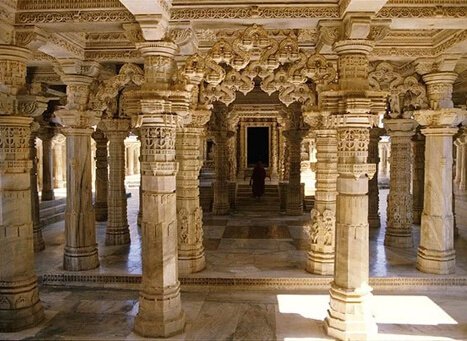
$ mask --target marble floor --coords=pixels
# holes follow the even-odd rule
[[[228,216],[215,216],[204,214],[204,241],[206,252],[207,268],[203,271],[187,277],[219,278],[312,278],[321,276],[311,275],[305,271],[306,243],[303,227],[309,220],[309,213],[299,217],[290,217],[274,213],[237,212]],[[141,232],[136,223],[138,207],[138,188],[130,189],[131,196],[128,200],[128,214],[132,241],[130,246],[104,246],[105,223],[97,223],[97,232],[101,265],[98,269],[83,272],[79,274],[141,274]],[[433,275],[421,273],[415,269],[416,255],[416,247],[408,249],[389,247],[384,246],[386,190],[380,190],[382,228],[370,230],[370,277],[433,277]],[[36,255],[36,269],[38,274],[66,273],[62,268],[64,237],[64,221],[45,227],[43,233],[46,245],[46,249]],[[455,276],[467,276],[467,236],[462,234],[456,238],[455,245],[457,254],[456,271]],[[413,226],[414,245],[418,245],[419,235],[419,226]]]
[[[196,291],[186,291],[182,292],[183,307],[187,316],[185,332],[168,340],[330,340],[322,327],[328,305],[328,296],[326,292],[293,292],[215,291],[206,290]],[[46,310],[46,320],[38,327],[15,333],[0,333],[0,340],[138,340],[143,339],[132,332],[133,322],[138,310],[138,293],[133,291],[41,288],[41,299]],[[439,340],[467,340],[467,316],[465,308],[466,289],[448,291],[436,291],[428,293],[406,292],[402,293],[386,292],[375,292],[372,309],[378,326],[378,334],[369,340],[397,340],[401,341],[420,340],[430,341]]]

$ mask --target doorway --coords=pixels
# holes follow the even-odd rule
[[[266,168],[269,167],[269,127],[247,127],[247,161],[248,167],[253,167],[260,160]]]

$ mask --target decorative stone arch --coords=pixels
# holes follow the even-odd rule
[[[279,100],[287,106],[295,102],[311,107],[316,104],[317,86],[325,86],[335,80],[337,73],[333,63],[320,54],[311,54],[303,50],[299,46],[297,38],[293,32],[280,41],[270,37],[264,28],[254,25],[233,35],[233,40],[219,39],[205,55],[196,54],[189,57],[186,61],[182,73],[192,83],[199,84],[199,99],[201,103],[210,103],[218,101],[228,105],[235,100],[237,90],[246,95],[255,88],[255,79],[259,79],[261,89],[269,95],[278,91]]]
[[[411,118],[413,110],[416,110],[428,108],[428,102],[426,94],[426,88],[416,75],[410,75],[404,78],[397,72],[392,64],[385,62],[380,62],[369,75],[369,83],[372,90],[381,91],[386,91],[388,96],[388,116],[391,118]]]
[[[94,107],[103,112],[105,110],[112,108],[114,99],[116,98],[121,90],[130,85],[140,87],[144,82],[144,72],[137,64],[128,63],[123,65],[118,74],[102,82],[98,88],[94,99],[95,103]]]

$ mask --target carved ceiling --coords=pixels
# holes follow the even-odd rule
[[[406,66],[418,58],[435,57],[447,53],[460,55],[460,59],[467,59],[467,2],[463,0],[374,0],[370,1],[352,0],[191,0],[146,0],[151,2],[151,8],[162,8],[168,15],[166,19],[170,37],[182,48],[177,62],[183,63],[187,57],[196,53],[204,54],[211,50],[219,39],[232,40],[236,33],[254,24],[262,26],[269,37],[279,41],[290,36],[294,36],[301,50],[311,55],[317,53],[331,60],[335,57],[331,47],[334,26],[341,24],[347,13],[360,11],[373,12],[372,21],[380,24],[374,27],[375,47],[369,58],[373,61],[389,61]],[[161,33],[146,27],[141,14],[146,7],[144,0],[140,1],[135,13],[135,5],[129,0],[1,0],[0,5],[0,41],[11,41],[14,35],[29,40],[31,31],[46,42],[35,53],[30,66],[42,71],[37,75],[37,79],[56,79],[50,72],[56,58],[76,58],[108,63],[124,64],[129,62],[141,64],[142,58],[137,50],[129,27],[140,24],[144,35]]]

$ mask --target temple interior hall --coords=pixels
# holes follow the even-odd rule
[[[381,340],[467,340],[467,0],[228,0],[0,0],[0,340]]]

